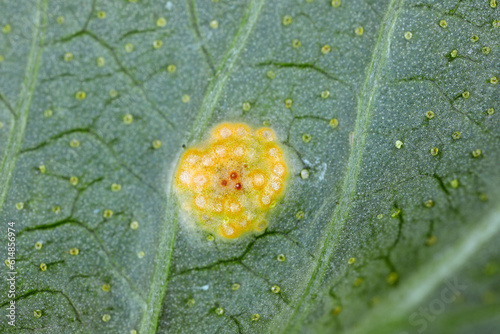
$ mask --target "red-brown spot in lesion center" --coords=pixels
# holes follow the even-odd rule
[[[222,186],[227,186],[227,180],[222,180],[221,183]]]
[[[235,179],[239,176],[238,175],[237,173],[233,171],[230,175],[230,178],[234,180]]]
[[[235,188],[235,189],[240,190],[242,187],[241,183],[236,183]]]

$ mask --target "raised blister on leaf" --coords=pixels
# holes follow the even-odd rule
[[[195,223],[191,225],[225,239],[235,239],[245,234],[263,232],[267,227],[267,215],[283,196],[289,173],[289,168],[282,149],[273,130],[267,127],[254,130],[246,124],[238,123],[222,123],[214,128],[205,142],[187,149],[182,156],[175,174],[175,184],[180,205],[186,216],[186,220]]]

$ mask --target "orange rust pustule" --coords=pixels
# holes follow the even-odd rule
[[[178,196],[184,210],[197,221],[199,227],[222,238],[233,239],[250,232],[260,233],[267,227],[266,216],[283,194],[288,176],[288,169],[282,149],[277,142],[275,132],[268,128],[260,128],[254,131],[247,125],[240,123],[222,123],[213,129],[210,136],[204,143],[186,150],[181,158],[175,177],[175,184]]]

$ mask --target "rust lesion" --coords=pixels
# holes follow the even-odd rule
[[[213,129],[209,138],[201,144],[186,150],[181,159],[175,177],[176,190],[182,207],[189,217],[196,220],[198,226],[202,229],[226,239],[233,239],[252,232],[257,233],[263,231],[267,225],[266,216],[283,194],[288,175],[288,169],[282,149],[276,141],[276,135],[271,128],[261,128],[254,130],[244,123],[222,123]]]

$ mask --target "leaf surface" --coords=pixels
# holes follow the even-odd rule
[[[16,222],[16,330],[5,322],[10,297],[1,293],[1,332],[88,333],[329,333],[388,333],[415,332],[464,333],[487,332],[499,327],[499,303],[500,157],[499,143],[500,13],[496,1],[476,0],[227,1],[124,1],[0,0],[0,215],[2,244],[7,244],[7,222]],[[205,139],[212,126],[223,121],[243,121],[255,127],[265,125],[273,128],[286,148],[293,174],[284,199],[275,208],[264,234],[231,242],[214,241],[185,228],[173,190],[172,175],[184,148]],[[2,278],[1,291],[9,291],[9,282]]]

